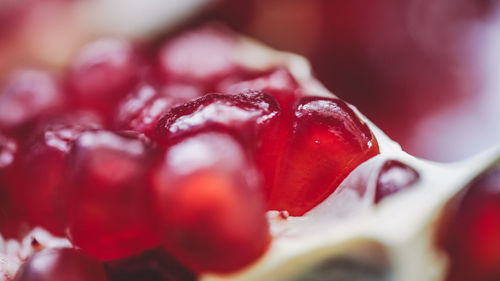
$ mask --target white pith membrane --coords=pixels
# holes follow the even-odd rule
[[[433,239],[440,214],[445,204],[474,178],[500,159],[500,147],[493,148],[465,161],[451,164],[442,164],[421,160],[409,155],[364,116],[351,106],[361,119],[368,124],[377,139],[380,149],[380,154],[357,167],[330,197],[303,216],[283,218],[277,211],[268,212],[273,239],[269,250],[255,263],[233,274],[220,276],[206,273],[199,278],[203,281],[311,281],[360,280],[441,281],[446,271],[446,256],[433,247]],[[373,188],[366,187],[367,193],[372,192],[363,199],[363,203],[351,209],[349,203],[357,195],[346,188],[353,181],[357,180],[356,171],[375,162],[382,163],[386,160],[397,160],[416,170],[420,176],[419,181],[410,188],[384,199],[377,205],[373,204]],[[233,56],[245,67],[256,70],[264,70],[280,67],[286,67],[308,95],[335,97],[313,77],[309,63],[303,58],[293,54],[272,50],[248,38],[240,37],[239,46]],[[10,240],[6,241],[0,236],[0,281],[10,281],[23,260],[42,248],[63,247],[71,244],[65,239],[52,237],[46,232],[38,228],[30,232],[23,241]],[[373,184],[378,170],[375,169],[367,175],[366,182]]]

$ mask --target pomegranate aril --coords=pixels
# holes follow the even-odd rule
[[[190,87],[183,88],[182,86],[172,88],[174,89],[164,88],[160,94],[155,87],[149,84],[142,84],[135,89],[128,97],[126,97],[119,107],[115,120],[115,126],[120,129],[125,130],[131,130],[149,135],[151,134],[159,119],[173,106],[186,101],[195,91],[197,97],[198,95],[197,91]],[[181,92],[181,95],[175,96],[169,96],[172,90]]]
[[[274,97],[278,102],[283,112],[292,111],[295,103],[303,94],[302,90],[295,79],[293,77],[287,70],[279,68],[266,73],[259,73],[255,78],[236,82],[231,82],[231,78],[222,81],[218,87],[222,93],[229,94],[257,91],[261,91]]]
[[[63,199],[61,193],[63,173],[66,162],[66,158],[74,142],[83,132],[96,129],[100,126],[92,120],[92,117],[82,113],[82,115],[77,114],[70,116],[58,116],[57,121],[51,120],[39,126],[34,135],[23,150],[22,155],[19,160],[18,169],[22,170],[22,174],[18,173],[16,182],[18,185],[16,191],[16,201],[24,207],[28,215],[29,221],[32,225],[41,226],[52,233],[60,236],[64,236],[64,227],[65,227],[61,204]],[[24,176],[29,173],[29,177]]]
[[[188,269],[164,250],[160,248],[158,249],[148,250],[138,255],[135,255],[122,260],[114,261],[107,263],[105,267],[108,277],[108,281],[135,281],[139,280],[144,281],[193,281],[197,280],[196,274]]]
[[[205,89],[205,91],[212,91],[216,82],[220,79],[235,72],[238,67],[235,61],[235,54],[237,42],[232,34],[226,29],[216,26],[210,26],[184,33],[170,40],[161,48],[158,56],[160,72],[167,81],[174,81],[198,85]]]
[[[449,260],[449,269],[447,280],[452,281],[464,281],[468,280],[491,281],[500,279],[500,170],[498,166],[474,180],[464,192],[453,199],[445,210],[444,218],[438,234],[438,246],[448,254]]]
[[[232,95],[210,94],[174,108],[159,120],[153,134],[153,138],[160,143],[167,144],[177,139],[197,132],[217,129],[228,130],[239,136],[245,144],[252,145],[257,142],[256,138],[259,134],[260,130],[276,121],[280,113],[279,105],[271,96],[258,92],[251,92],[249,93]]]
[[[12,175],[14,171],[14,166],[17,156],[18,145],[16,141],[3,135],[0,132],[0,235],[7,238],[15,238],[19,237],[20,232],[25,214],[21,206],[17,204],[14,199],[14,194],[15,188],[13,182]]]
[[[227,134],[211,132],[198,134],[181,140],[168,148],[162,163],[155,170],[153,185],[157,208],[163,222],[166,248],[183,263],[197,272],[217,272],[222,273],[235,271],[251,263],[264,253],[268,246],[270,237],[257,174],[248,159],[244,150],[236,140]]]
[[[79,250],[71,248],[55,248],[51,249],[46,249],[34,254],[30,259],[23,264],[15,276],[14,281],[107,281],[103,265],[93,258]]]
[[[409,188],[419,180],[419,175],[417,171],[410,167],[405,164],[395,160],[390,160],[385,162],[380,171],[377,180],[374,202],[378,203],[385,198],[394,194],[402,190]]]
[[[145,140],[136,134],[121,135],[106,131],[84,132],[76,141],[69,153],[65,173],[66,180],[64,184],[65,205],[69,236],[70,240],[77,246],[101,260],[111,260],[125,257],[153,247],[160,244],[158,231],[154,228],[153,215],[150,208],[150,189],[148,185],[148,172],[155,157],[154,152]]]
[[[288,141],[282,144],[284,148],[277,166],[270,197],[270,209],[277,210],[287,210],[290,214],[295,216],[302,215],[321,202],[335,190],[343,179],[356,167],[361,163],[379,153],[377,141],[367,125],[362,122],[348,105],[339,99],[332,99],[317,97],[306,97],[299,100],[295,110],[290,129],[291,135]]]
[[[58,81],[53,75],[46,71],[35,69],[20,69],[12,73],[5,82],[3,87],[0,91],[0,129],[6,130],[23,129],[19,127],[45,115],[54,113],[54,110],[60,109],[64,104],[64,98]]]
[[[85,45],[80,52],[74,59],[70,67],[68,74],[68,78],[69,88],[76,100],[77,106],[82,107],[93,108],[105,114],[109,112],[120,98],[126,95],[135,82],[139,68],[139,59],[137,53],[129,42],[117,39],[102,39]]]

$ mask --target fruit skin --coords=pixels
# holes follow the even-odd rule
[[[302,215],[324,200],[328,196],[333,193],[343,179],[356,167],[363,162],[379,153],[377,141],[367,125],[361,121],[345,102],[338,99],[333,99],[318,97],[304,97],[297,102],[289,128],[289,138],[282,138],[282,150],[275,172],[274,180],[270,195],[269,208],[275,210],[285,210],[294,216]]]
[[[257,174],[247,158],[244,149],[230,135],[218,132],[206,132],[182,139],[168,147],[162,162],[155,170],[153,181],[155,203],[164,227],[165,248],[187,266],[196,272],[207,272],[228,273],[242,268],[253,262],[266,251],[270,240],[269,230]]]
[[[34,254],[31,258],[22,265],[14,278],[14,281],[107,281],[103,266],[95,259],[81,251],[73,248],[54,248],[50,249],[46,249]]]
[[[437,246],[447,254],[449,259],[449,267],[446,281],[464,281],[468,280],[489,281],[498,280],[500,276],[500,224],[500,167],[497,165],[474,180],[457,196],[452,199],[445,208],[443,217],[438,230]]]
[[[150,189],[148,185],[148,172],[155,158],[155,153],[145,139],[136,134],[119,134],[106,131],[84,132],[76,141],[69,153],[65,173],[64,192],[69,238],[76,245],[100,260],[111,260],[125,257],[156,246],[160,244],[158,231],[155,227],[151,204]]]

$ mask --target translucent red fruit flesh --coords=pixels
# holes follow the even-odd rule
[[[58,81],[49,73],[41,70],[33,69],[21,69],[14,72],[8,77],[0,91],[0,129],[6,130],[19,129],[19,127],[42,116],[53,112],[53,111],[62,107],[64,100]]]
[[[210,94],[176,107],[160,119],[153,134],[153,138],[157,141],[164,144],[168,144],[179,138],[202,131],[222,129],[227,129],[239,136],[247,144],[253,144],[258,140],[254,139],[259,135],[260,131],[278,118],[280,114],[280,108],[276,101],[270,96],[260,92],[250,92],[242,94],[232,95]]]
[[[3,135],[0,132],[0,235],[9,238],[18,238],[19,236],[22,224],[22,219],[24,219],[24,213],[18,204],[15,203],[14,198],[14,186],[11,177],[14,168],[13,166],[17,156],[18,145],[16,141]]]
[[[139,71],[139,61],[137,53],[129,42],[117,39],[102,39],[85,45],[74,59],[69,69],[67,78],[71,94],[74,95],[77,106],[97,109],[105,113],[112,109],[116,102],[130,90],[129,88],[133,85]]]
[[[244,149],[230,135],[212,132],[203,133],[183,139],[168,148],[161,164],[156,168],[153,183],[156,205],[165,229],[165,247],[185,265],[197,272],[213,272],[224,273],[237,270],[253,262],[266,251],[270,240],[270,236],[257,174],[247,158]]]
[[[92,257],[79,250],[71,248],[55,248],[51,249],[46,249],[34,254],[31,258],[22,265],[14,278],[14,281],[107,281],[104,269],[101,263],[100,263]]]
[[[160,49],[158,57],[159,63],[159,69],[163,77],[168,81],[174,81],[201,85],[205,90],[212,91],[215,82],[223,77],[234,73],[237,69],[237,65],[234,58],[237,42],[227,29],[217,26],[210,26],[184,33],[170,40]]]
[[[148,172],[154,157],[154,153],[146,142],[136,134],[122,135],[106,131],[84,132],[75,142],[69,153],[65,173],[66,180],[64,184],[65,205],[69,236],[70,240],[77,246],[101,260],[109,260],[121,258],[151,248],[160,244],[158,231],[154,228],[153,217],[150,207],[150,189],[148,185]]]
[[[109,281],[135,281],[139,280],[144,281],[193,281],[197,280],[197,276],[173,257],[160,248],[158,249],[148,250],[138,255],[135,255],[122,260],[115,261],[107,263],[105,267]]]
[[[118,107],[115,119],[115,127],[123,130],[131,130],[149,135],[151,134],[159,119],[168,112],[169,109],[173,106],[186,101],[190,98],[199,96],[197,89],[192,87],[181,85],[170,85],[166,86],[160,91],[152,85],[145,83],[140,85],[129,94]],[[170,92],[175,91],[176,96]]]
[[[465,192],[451,201],[445,213],[438,237],[438,245],[449,255],[449,269],[447,280],[454,281],[476,280],[481,281],[491,281],[500,279],[500,167],[495,167],[472,182]]]
[[[322,201],[335,190],[343,179],[356,167],[363,162],[379,153],[377,141],[367,125],[360,120],[349,106],[341,100],[316,97],[304,97],[298,101],[289,126],[290,137],[277,140],[282,146],[278,164],[276,168],[269,203],[270,209],[279,210],[287,210],[290,214],[295,216],[302,215]]]
[[[100,126],[89,117],[89,120],[85,114],[79,115],[76,114],[71,116],[61,116],[56,120],[47,121],[45,124],[41,124],[24,148],[17,167],[18,171],[17,180],[16,201],[23,206],[26,210],[30,224],[40,226],[53,233],[60,236],[64,236],[64,227],[65,227],[61,203],[63,199],[61,194],[63,173],[66,162],[66,158],[74,142],[83,132],[96,129]]]
[[[374,199],[375,203],[379,203],[383,199],[396,193],[402,190],[409,188],[419,180],[419,175],[417,171],[405,164],[401,162],[394,160],[390,160],[385,162],[380,171],[377,180],[375,195]]]

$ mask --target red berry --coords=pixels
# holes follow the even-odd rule
[[[111,109],[118,100],[126,94],[135,81],[138,70],[138,59],[132,45],[126,41],[115,39],[102,39],[84,46],[80,52],[74,59],[69,70],[68,82],[79,106],[95,108],[106,113]]]
[[[162,249],[157,249],[145,251],[143,253],[129,257],[123,260],[115,261],[107,263],[105,268],[107,272],[109,281],[135,281],[139,280],[144,281],[193,281],[197,280],[197,276],[178,261]]]
[[[76,245],[101,260],[108,260],[122,258],[149,248],[159,245],[159,235],[153,225],[153,217],[150,207],[150,197],[147,174],[154,157],[154,153],[148,145],[136,135],[121,135],[104,131],[84,132],[74,144],[68,156],[66,173],[65,192],[67,223],[71,241]]]
[[[185,33],[168,41],[160,50],[159,57],[159,68],[164,78],[170,81],[177,81],[201,86],[207,90],[211,90],[216,82],[229,74],[233,74],[237,70],[237,65],[235,61],[235,53],[237,42],[227,30],[212,26]]]
[[[15,186],[13,183],[12,176],[14,172],[14,166],[17,156],[18,145],[16,141],[3,135],[0,132],[0,232],[1,236],[9,238],[18,238],[21,231],[22,221],[24,218],[24,213],[19,204],[16,204],[14,197]]]
[[[197,272],[229,272],[237,270],[256,260],[267,249],[270,237],[258,178],[242,147],[230,135],[219,133],[203,133],[184,139],[168,148],[162,163],[155,171],[154,182],[155,203],[165,228],[165,238],[166,248],[182,262]]]
[[[390,160],[385,162],[380,171],[377,180],[375,195],[375,203],[379,202],[385,198],[410,187],[419,180],[419,174],[414,169],[410,167],[405,164],[395,160]]]
[[[107,281],[103,266],[95,259],[79,250],[71,248],[54,248],[43,250],[33,255],[28,261],[23,264],[15,276],[14,281]]]
[[[232,95],[210,94],[187,103],[173,108],[171,111],[161,118],[157,125],[153,134],[153,138],[161,143],[167,144],[180,137],[202,131],[218,129],[229,130],[241,137],[246,143],[251,144],[255,143],[259,130],[276,120],[280,113],[278,104],[271,96],[258,92],[253,92],[244,94]]]
[[[452,200],[446,211],[439,235],[438,244],[449,256],[449,270],[447,280],[456,281],[476,280],[481,281],[500,280],[500,169],[497,167],[473,181],[464,193]]]
[[[343,179],[356,167],[361,163],[379,153],[377,141],[366,124],[362,122],[350,108],[342,100],[316,97],[306,97],[299,100],[290,127],[290,138],[283,143],[284,139],[279,140],[283,146],[280,161],[276,167],[275,176],[270,197],[270,208],[277,210],[287,210],[292,216],[302,215],[321,202],[335,190]]]
[[[172,88],[164,88],[163,93],[158,93],[157,89],[151,85],[147,84],[143,84],[138,87],[127,97],[125,99],[118,108],[118,112],[115,119],[116,127],[120,129],[131,130],[149,135],[151,134],[159,119],[173,106],[185,101],[186,99],[183,95],[175,96],[169,95],[172,90],[188,95],[193,95],[193,90],[198,95],[197,91],[190,87],[184,87],[180,86]]]
[[[44,115],[51,114],[55,110],[60,109],[64,102],[63,97],[58,82],[50,73],[41,70],[31,69],[21,69],[11,74],[0,91],[0,129],[10,130],[26,124]]]
[[[63,116],[59,116],[57,121],[52,120],[40,126],[23,151],[18,168],[22,170],[22,173],[17,181],[19,185],[16,191],[17,201],[21,203],[26,210],[31,224],[41,226],[56,235],[64,236],[64,220],[61,208],[62,200],[61,193],[63,172],[66,162],[66,158],[74,142],[83,132],[94,129],[98,129],[99,125],[93,122],[91,118],[83,114],[84,115]],[[24,176],[29,173],[29,177]]]

